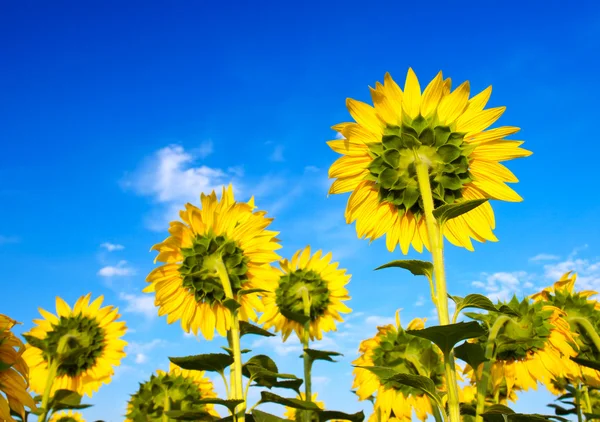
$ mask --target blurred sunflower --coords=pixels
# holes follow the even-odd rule
[[[29,343],[23,356],[29,366],[31,389],[38,394],[43,394],[51,362],[58,365],[52,391],[66,389],[90,396],[104,383],[109,383],[114,371],[113,367],[118,366],[125,355],[124,348],[127,343],[120,338],[126,333],[125,322],[116,320],[120,317],[118,309],[111,306],[101,307],[103,296],[99,297],[90,303],[90,294],[78,299],[73,309],[60,297],[56,297],[57,316],[40,308],[39,311],[43,319],[34,320],[36,326],[24,336]]]
[[[434,383],[438,390],[445,390],[443,358],[440,351],[431,341],[408,334],[401,326],[398,313],[396,319],[396,326],[390,325],[379,327],[377,335],[373,338],[362,341],[359,348],[359,358],[354,361],[352,365],[361,366],[380,366],[391,367],[398,372],[429,377]],[[419,390],[387,380],[383,380],[369,370],[362,368],[355,368],[353,388],[361,401],[375,395],[374,411],[372,419],[378,417],[383,421],[395,419],[405,422],[412,421],[412,411],[414,410],[418,419],[424,421],[428,414],[432,415],[432,408],[429,398]],[[424,319],[415,319],[408,324],[407,330],[416,330],[424,328]]]
[[[169,373],[157,369],[156,375],[151,375],[150,380],[140,384],[138,391],[132,395],[128,403],[128,411],[125,422],[142,422],[161,421],[167,396],[170,403],[170,410],[205,412],[214,416],[219,417],[212,404],[199,404],[198,400],[217,397],[211,381],[205,375],[205,371],[195,371],[183,370],[170,362]]]
[[[34,401],[27,391],[28,387],[29,369],[22,356],[24,352],[25,347],[21,340],[10,331],[18,323],[5,315],[0,314],[0,420],[4,421],[15,422],[10,412],[12,411],[20,415],[23,420],[25,420],[25,406],[32,410],[36,408]]]
[[[277,271],[269,265],[280,258],[274,251],[281,247],[276,236],[277,232],[265,230],[273,220],[265,217],[266,211],[252,212],[255,207],[252,198],[248,203],[236,202],[231,185],[223,191],[220,202],[214,191],[209,195],[201,195],[202,210],[188,203],[180,214],[182,222],[171,222],[169,230],[170,236],[164,241],[153,246],[159,253],[155,260],[166,264],[154,269],[147,277],[149,284],[143,292],[155,292],[155,305],[159,307],[158,316],[166,315],[169,324],[179,320],[184,331],[197,334],[199,329],[207,340],[213,339],[215,328],[220,335],[225,336],[232,323],[231,312],[222,304],[228,297],[217,270],[225,271],[229,278],[233,294],[241,305],[239,311],[241,320],[257,320],[256,311],[262,311],[261,299],[254,293],[237,296],[241,290],[259,288],[263,289],[277,280]]]
[[[80,412],[74,412],[72,409],[67,411],[57,412],[53,414],[49,420],[49,422],[85,422],[85,420]]]
[[[600,353],[588,331],[590,329],[596,333],[600,332],[600,302],[589,298],[597,293],[590,290],[575,292],[576,273],[567,272],[554,284],[538,293],[531,296],[534,301],[560,309],[564,314],[576,344],[577,357],[595,361],[600,361]],[[591,368],[581,366],[568,359],[565,363],[568,367],[568,371],[563,375],[568,382],[576,384],[581,382],[594,387],[600,387],[600,372]],[[554,394],[561,394],[564,390],[558,387],[559,384],[555,383],[548,387]]]
[[[441,71],[422,92],[416,74],[409,68],[403,92],[389,74],[385,75],[384,84],[376,83],[376,88],[371,90],[374,107],[352,99],[347,100],[348,110],[356,122],[339,124],[333,127],[344,139],[327,142],[333,150],[343,155],[330,168],[328,177],[336,179],[328,192],[333,194],[351,192],[345,214],[348,225],[355,221],[358,237],[374,240],[386,234],[386,247],[392,252],[398,244],[405,255],[411,244],[419,252],[428,245],[421,194],[416,177],[416,162],[427,164],[435,207],[462,201],[484,198],[521,202],[521,197],[504,183],[518,182],[517,178],[499,162],[532,154],[518,147],[524,142],[504,140],[506,136],[516,133],[519,129],[515,127],[502,127],[485,131],[504,113],[505,107],[484,109],[491,94],[491,86],[469,100],[470,83],[466,82],[450,92],[450,79],[443,80]],[[497,240],[492,231],[495,226],[493,210],[488,202],[473,210],[446,223],[444,234],[452,244],[473,250],[471,238],[481,242]]]
[[[537,389],[537,382],[543,383],[547,388],[552,388],[552,380],[565,375],[569,370],[569,358],[575,355],[575,341],[561,310],[553,306],[549,306],[539,302],[531,303],[527,298],[520,302],[514,297],[509,303],[499,303],[497,307],[504,306],[512,310],[513,314],[500,332],[495,341],[495,360],[491,369],[492,397],[500,390],[510,398],[514,389],[521,390]],[[488,328],[493,326],[497,319],[506,315],[495,312],[486,314],[467,313],[470,317],[483,321]],[[467,365],[464,372],[474,381],[474,369]],[[479,380],[483,367],[482,363],[477,370]],[[477,341],[487,342],[487,336]]]
[[[310,306],[310,326],[309,335],[312,340],[322,338],[322,333],[336,330],[335,321],[344,321],[339,313],[347,313],[351,311],[343,302],[349,300],[348,292],[344,286],[349,282],[351,276],[346,274],[346,269],[338,269],[338,262],[331,262],[331,253],[324,255],[320,249],[311,256],[311,250],[309,246],[296,252],[290,261],[284,259],[280,262],[281,272],[278,282],[263,298],[265,309],[260,321],[268,329],[274,325],[276,332],[282,331],[284,342],[294,330],[301,340],[304,329],[303,325],[284,316],[281,311],[305,315],[304,306],[304,295]]]

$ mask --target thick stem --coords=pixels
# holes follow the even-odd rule
[[[42,399],[41,408],[42,406],[42,412],[39,417],[38,422],[46,422],[49,411],[48,407],[50,396],[55,378],[56,378],[58,368],[58,364],[57,360],[50,360],[48,367],[48,374]]]
[[[310,338],[310,328],[311,302],[308,291],[305,287],[302,291],[303,307],[304,315],[310,319],[304,324],[302,339],[304,354],[303,352],[304,374],[305,396],[305,401],[310,402],[312,401],[312,383],[311,376],[312,362],[309,355],[306,350],[309,348]],[[304,418],[306,422],[310,422],[311,418],[311,411],[304,411]]]
[[[491,368],[495,360],[495,341],[500,331],[511,319],[507,316],[501,316],[496,321],[490,330],[485,353],[486,362],[483,365],[481,378],[477,384],[477,397],[476,422],[483,422],[483,414],[485,407],[485,400],[487,393]],[[477,372],[477,368],[473,368],[474,371]]]
[[[245,400],[236,409],[234,417],[238,422],[244,422],[245,418],[246,404],[243,389],[242,366],[239,321],[237,310],[231,311],[232,320],[232,324],[228,334],[229,345],[233,352],[234,363],[231,369],[231,387],[230,391],[233,399]],[[221,257],[215,261],[215,268],[222,284],[226,297],[230,299],[235,299],[227,271]]]
[[[429,176],[429,165],[415,153],[415,162],[418,182],[424,210],[424,214],[428,237],[433,260],[435,280],[435,295],[439,321],[441,325],[448,325],[450,321],[444,263],[443,250],[443,239],[441,229],[433,214],[434,205]],[[444,357],[444,364],[448,394],[448,404],[449,418],[451,422],[460,422],[460,406],[458,392],[458,385],[453,353],[452,351]]]
[[[166,413],[167,412],[171,410],[171,401],[168,392],[165,388],[165,392],[164,390],[165,395],[163,407],[162,422],[169,422],[170,420]]]

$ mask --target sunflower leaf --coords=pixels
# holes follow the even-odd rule
[[[274,403],[283,405],[289,407],[302,410],[307,410],[320,412],[321,410],[315,403],[293,398],[285,398],[269,392],[263,391],[261,393],[261,403]]]
[[[462,360],[468,364],[474,369],[478,368],[480,364],[486,361],[484,348],[480,344],[464,342],[464,343],[454,349],[455,358],[456,357]]]
[[[244,400],[236,400],[232,399],[228,400],[217,398],[204,398],[206,399],[201,399],[194,401],[194,403],[203,404],[215,404],[224,406],[228,408],[232,413],[238,405],[244,402]]]
[[[251,411],[255,422],[286,422],[287,420],[271,414],[255,409]]]
[[[209,421],[213,422],[219,419],[209,413],[202,411],[178,410],[172,410],[164,413],[170,418],[175,420],[198,421]]]
[[[587,413],[583,413],[584,417],[585,415],[586,420],[599,419],[600,419],[600,414]]]
[[[275,336],[276,335],[258,326],[252,324],[245,321],[240,321],[240,337],[241,337],[247,334],[256,335],[267,337]]]
[[[230,356],[233,356],[233,349],[223,346],[221,346],[221,349],[225,350]],[[243,349],[239,351],[241,352],[239,353],[243,354],[248,353],[252,351],[251,349]]]
[[[489,298],[480,294],[470,294],[463,298],[458,296],[454,296],[448,295],[456,304],[456,312],[459,312],[464,309],[469,308],[474,308],[481,309],[494,312],[498,312],[497,308]]]
[[[341,353],[337,352],[319,350],[311,349],[308,348],[303,350],[305,351],[303,352],[307,353],[312,363],[316,360],[324,360],[332,362],[336,362],[336,360],[332,359],[332,356],[343,356]]]
[[[318,417],[320,422],[324,422],[330,420],[341,420],[355,422],[361,422],[364,420],[365,416],[363,411],[358,412],[353,414],[349,414],[344,412],[338,411],[330,411],[326,410],[318,413]]]
[[[427,277],[427,278],[431,279],[433,274],[433,264],[429,262],[425,261],[415,260],[395,260],[376,268],[375,270],[396,267],[405,269],[409,271],[416,276],[422,275]]]
[[[495,404],[493,405],[488,407],[483,413],[483,415],[490,414],[516,414],[513,410],[506,406],[501,404]]]
[[[265,386],[268,388],[281,388],[294,390],[296,392],[300,395],[300,390],[299,390],[303,383],[303,380],[298,378],[299,379],[294,379],[278,380],[273,383],[272,387]]]
[[[250,289],[243,289],[238,292],[238,296],[241,296],[254,293],[267,293],[270,291],[263,289],[257,288],[254,288]]]
[[[169,357],[169,360],[176,365],[183,369],[191,370],[204,371],[221,372],[226,368],[230,366],[234,361],[233,357],[227,354],[215,353],[205,354],[182,357]]]
[[[234,422],[234,419],[232,415],[229,415],[229,416],[222,418],[215,418],[214,422]],[[248,422],[254,422],[254,418],[253,414],[251,414],[247,413],[246,415],[245,413],[245,421]]]
[[[569,358],[572,360],[576,363],[582,366],[583,366],[597,370],[600,370],[600,362],[598,361],[594,361],[586,359],[574,357]]]
[[[419,330],[407,330],[406,332],[412,335],[430,340],[440,348],[446,357],[458,342],[467,339],[480,337],[484,335],[485,331],[479,323],[473,321],[468,323],[463,322],[441,326],[434,326]]]
[[[484,199],[469,200],[458,202],[451,204],[447,204],[439,207],[433,211],[434,217],[438,220],[441,225],[452,219],[471,211],[489,200],[486,198],[482,198]]]
[[[49,409],[59,410],[70,409],[81,409],[93,406],[91,405],[82,405],[81,402],[82,396],[75,392],[70,390],[65,389],[57,390],[51,399],[48,404]]]
[[[303,325],[308,322],[310,321],[310,316],[307,316],[303,314],[295,312],[291,312],[282,308],[280,310],[281,315],[282,315],[289,320],[291,320],[299,323]]]

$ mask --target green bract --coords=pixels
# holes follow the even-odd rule
[[[366,178],[375,182],[379,190],[379,199],[395,205],[399,211],[411,211],[415,216],[422,215],[423,210],[418,201],[420,197],[415,165],[416,158],[426,162],[430,168],[429,173],[435,208],[452,203],[457,199],[462,197],[462,187],[473,180],[469,171],[469,156],[474,148],[464,141],[464,133],[453,132],[450,127],[438,125],[436,117],[427,119],[420,116],[410,122],[406,122],[399,126],[386,126],[381,143],[369,143],[369,155],[374,159],[368,167],[370,172]]]
[[[215,270],[215,260],[222,259],[227,271],[234,295],[236,294],[247,279],[247,266],[248,258],[244,256],[243,252],[235,242],[227,239],[223,236],[216,236],[209,234],[205,236],[196,236],[193,247],[180,249],[184,259],[179,269],[183,282],[183,287],[194,293],[197,302],[205,302],[211,305],[216,302],[220,303],[227,299],[218,275]]]
[[[300,269],[284,275],[280,278],[279,285],[276,291],[276,303],[279,308],[292,313],[300,314],[304,314],[303,291],[307,291],[310,302],[310,316],[311,320],[315,320],[324,314],[330,302],[330,292],[326,283],[319,274],[312,270]]]

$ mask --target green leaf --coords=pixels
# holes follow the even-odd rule
[[[587,413],[583,413],[584,417],[585,415],[586,420],[599,419],[600,419],[600,414]]]
[[[173,410],[165,412],[168,417],[172,419],[178,420],[193,421],[210,421],[212,422],[219,419],[214,416],[206,412],[202,411],[178,410]]]
[[[228,298],[222,302],[223,306],[230,310],[231,313],[235,313],[241,306],[236,300],[231,298]]]
[[[285,398],[269,392],[263,391],[261,393],[261,402],[266,403],[275,403],[283,405],[289,407],[302,410],[321,411],[321,410],[315,403],[297,399],[293,398]]]
[[[506,406],[501,404],[495,404],[493,405],[488,407],[483,413],[483,415],[490,414],[516,414],[513,410]]]
[[[261,354],[251,357],[242,367],[242,374],[249,378],[252,376],[250,371],[248,367],[253,366],[264,369],[271,372],[276,373],[278,372],[278,368],[276,364],[270,357],[266,355]]]
[[[365,416],[363,411],[357,412],[359,413],[349,414],[344,412],[338,411],[329,411],[325,410],[318,413],[318,417],[320,422],[331,420],[343,420],[355,422],[361,422],[364,420]]]
[[[238,296],[241,296],[254,293],[267,293],[270,291],[263,289],[257,288],[254,288],[250,289],[243,289],[237,292]]]
[[[255,422],[287,422],[287,420],[271,414],[255,409],[252,412],[253,417]]]
[[[573,357],[569,358],[581,366],[583,366],[588,367],[596,370],[600,370],[600,362],[581,358]]]
[[[247,334],[253,335],[257,335],[267,337],[271,337],[276,335],[258,326],[252,324],[245,321],[240,321],[240,337],[241,337]]]
[[[556,415],[560,415],[565,416],[563,415],[577,414],[577,408],[573,407],[569,409],[567,409],[561,406],[554,404],[549,404],[546,406],[553,408],[555,412]]]
[[[224,406],[228,408],[232,413],[238,405],[244,402],[244,400],[234,400],[232,399],[228,400],[216,398],[204,398],[206,399],[201,399],[194,401],[194,403],[203,404],[215,404]]]
[[[432,278],[433,272],[433,265],[431,262],[416,260],[395,260],[376,268],[375,270],[396,267],[408,270],[415,276],[423,275],[430,279]]]
[[[311,361],[320,360],[324,360],[332,362],[337,362],[331,357],[334,356],[343,356],[341,353],[329,351],[310,349],[306,348],[308,349],[304,349],[304,352],[307,353]]]
[[[412,335],[430,340],[438,346],[446,356],[452,350],[457,343],[465,339],[476,338],[485,335],[485,330],[476,322],[463,322],[441,326],[436,326],[430,327],[420,330],[407,330],[406,332]]]
[[[233,357],[233,349],[223,346],[221,346],[221,349],[225,350],[229,355]],[[243,354],[248,353],[252,351],[251,349],[243,349],[239,351],[241,352],[239,353]]]
[[[474,209],[479,206],[488,201],[488,199],[478,199],[474,200],[469,200],[458,202],[451,204],[447,204],[439,207],[433,211],[434,216],[442,225],[446,222],[450,220],[466,213]]]
[[[184,357],[169,357],[169,360],[176,365],[183,369],[192,370],[203,371],[222,372],[226,368],[230,366],[234,361],[233,357],[227,354],[215,353],[207,354],[195,355]]]
[[[480,294],[468,294],[463,300],[460,305],[460,309],[473,308],[481,309],[496,312],[497,308],[489,298]]]
[[[511,316],[518,317],[522,316],[521,315],[521,314],[506,305],[501,305],[498,309],[497,307],[498,312]]]
[[[83,409],[93,406],[86,404],[81,404],[82,396],[76,392],[69,390],[65,389],[57,390],[51,399],[48,404],[49,409],[59,410],[72,409]]]
[[[303,314],[295,312],[291,312],[281,308],[279,310],[282,315],[289,320],[295,321],[300,323],[300,324],[304,325],[305,323],[310,321],[310,316],[307,316]]]
[[[299,390],[303,383],[303,380],[298,378],[298,379],[277,380],[273,383],[272,387],[266,387],[268,388],[279,388],[290,389],[296,391],[300,396],[300,390]]]
[[[485,357],[485,351],[482,345],[475,343],[470,343],[466,342],[461,345],[455,348],[454,351],[455,356],[470,365],[474,369],[478,368],[480,364],[488,360]]]

